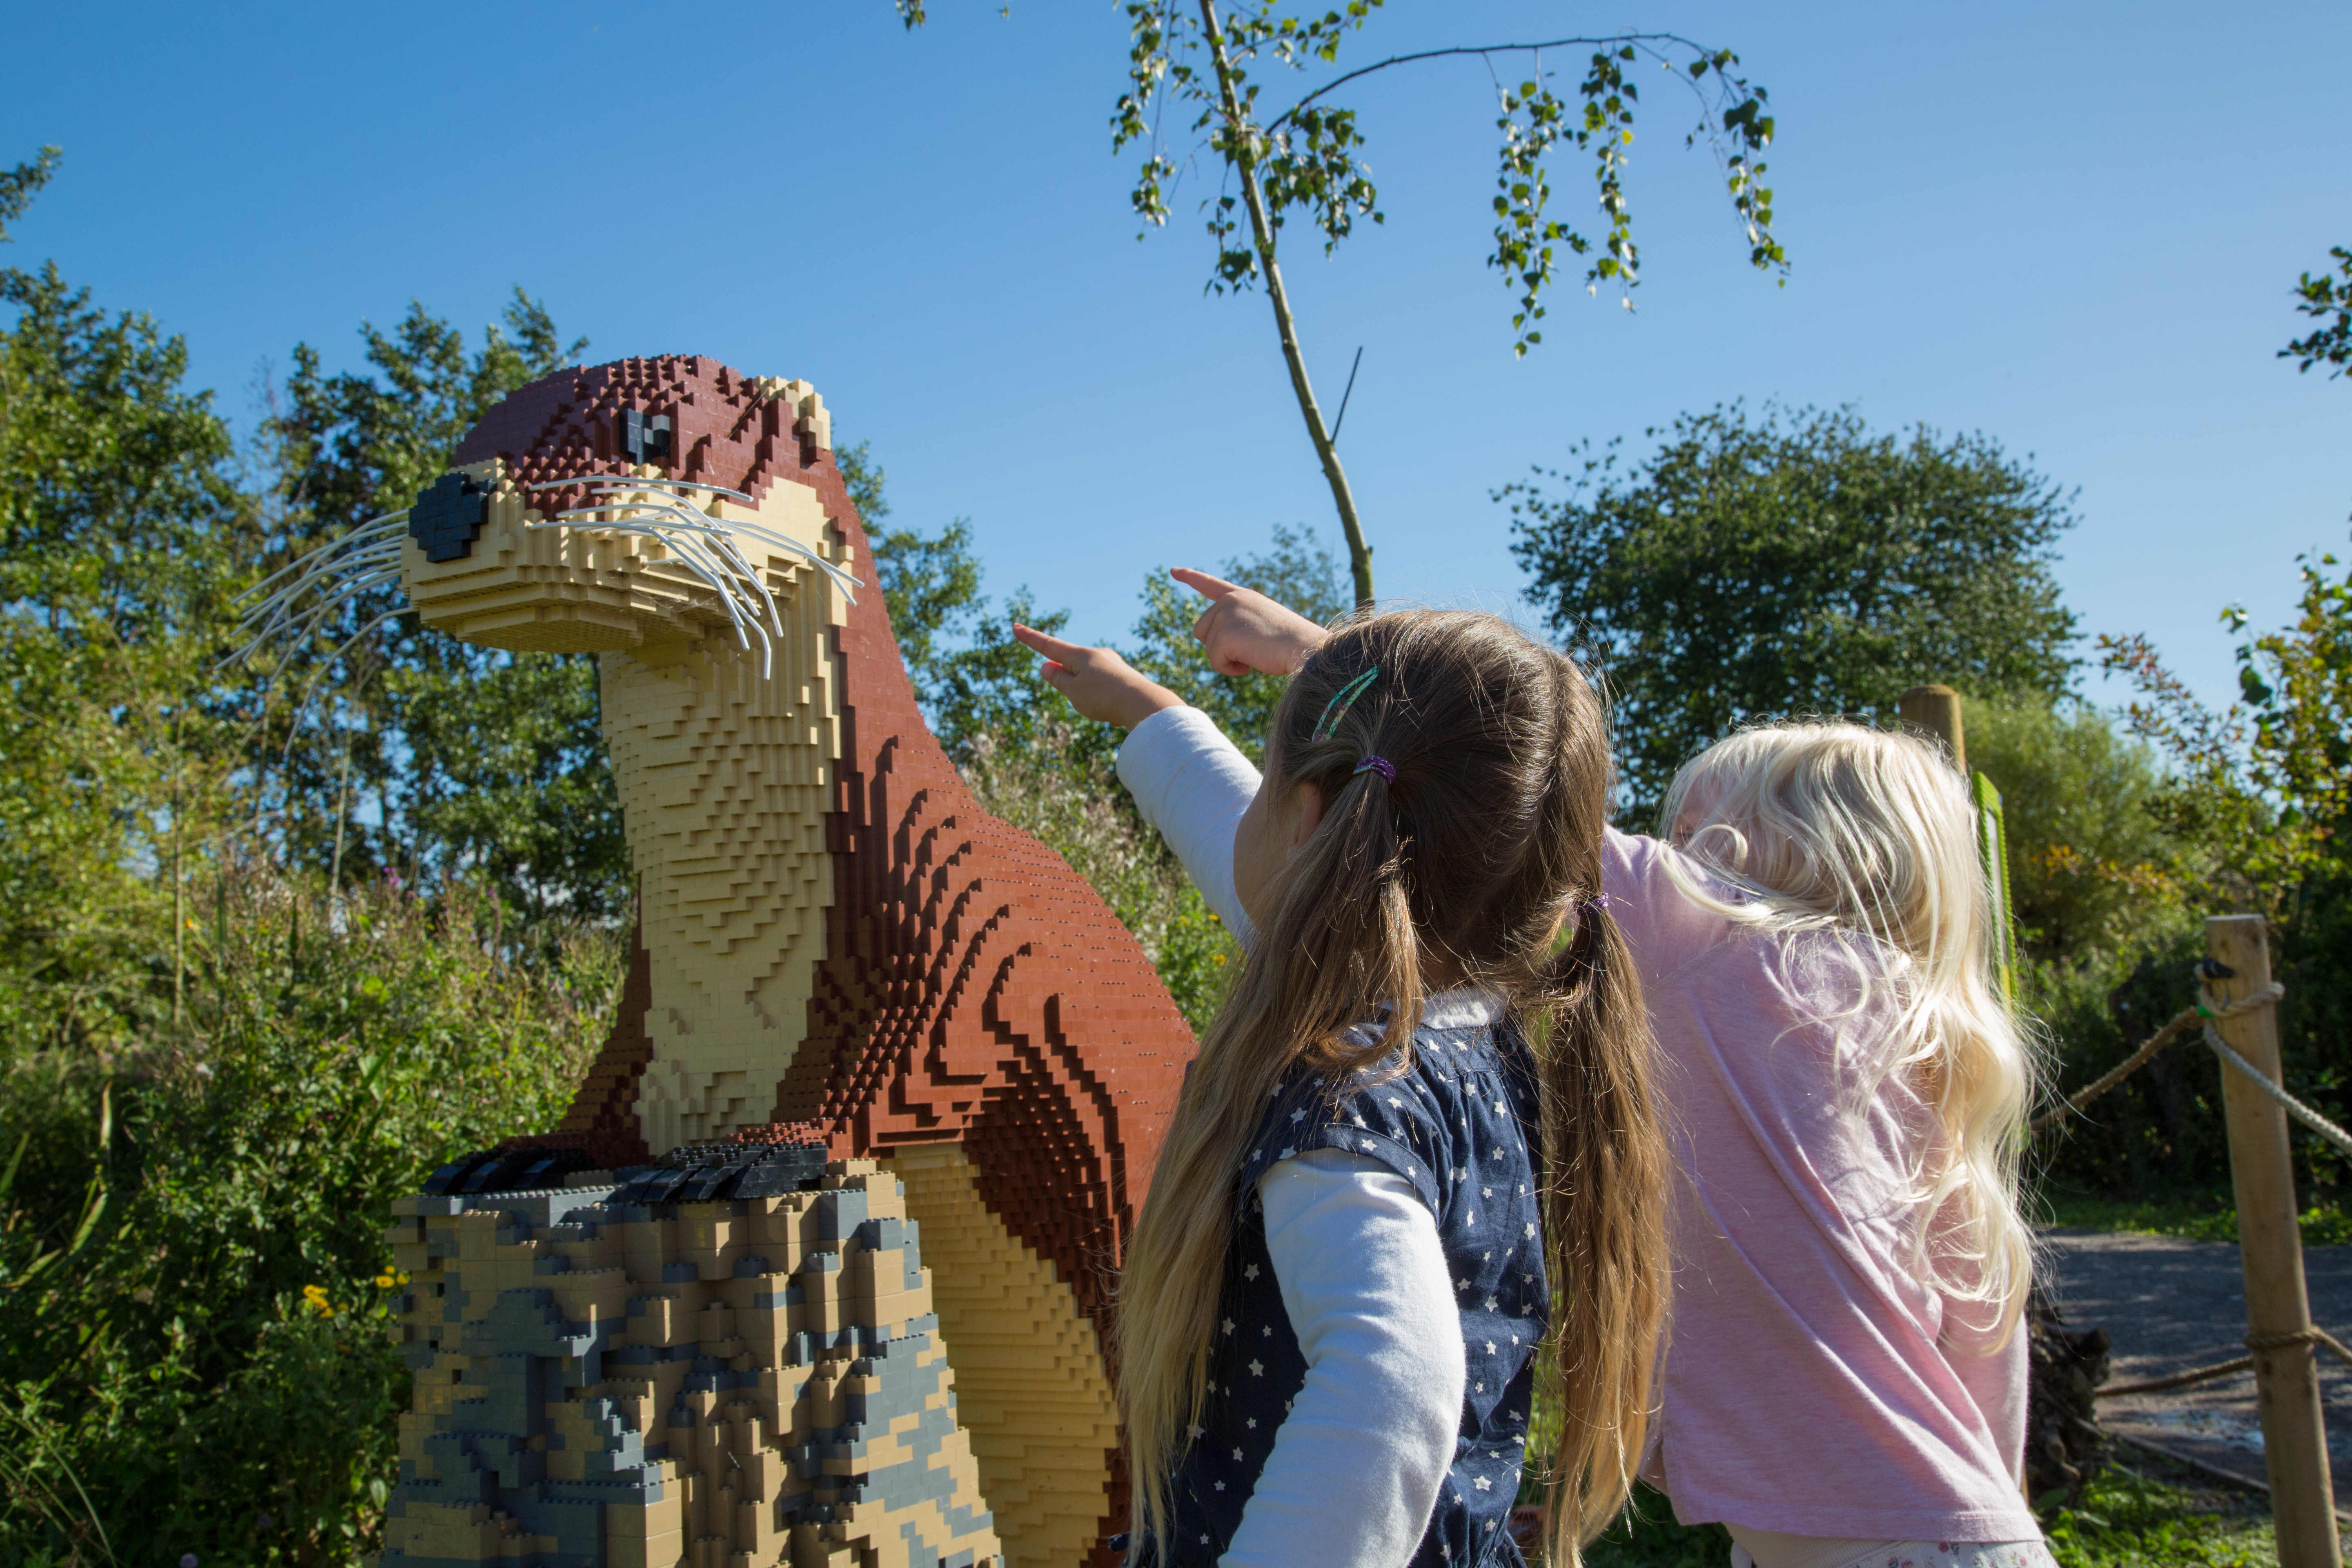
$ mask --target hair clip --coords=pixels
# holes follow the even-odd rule
[[[1393,785],[1396,779],[1396,771],[1393,765],[1385,759],[1376,755],[1370,755],[1362,760],[1354,770],[1354,773],[1360,773],[1369,771],[1376,772],[1389,784]]]
[[[1380,673],[1380,668],[1376,665],[1369,668],[1340,689],[1328,702],[1310,736],[1310,742],[1318,742],[1329,738],[1349,707]]]

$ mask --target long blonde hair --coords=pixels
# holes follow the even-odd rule
[[[1236,1217],[1236,1173],[1274,1085],[1302,1061],[1331,1079],[1407,1055],[1430,988],[1471,984],[1498,994],[1536,1048],[1541,1090],[1545,1245],[1559,1310],[1550,1342],[1562,1433],[1552,1468],[1553,1561],[1568,1565],[1622,1506],[1645,1439],[1653,1363],[1667,1294],[1664,1226],[1667,1155],[1649,1079],[1650,1035],[1632,958],[1612,921],[1597,908],[1610,766],[1602,710],[1575,665],[1496,616],[1463,612],[1399,611],[1343,624],[1291,679],[1269,735],[1267,787],[1281,796],[1312,781],[1328,805],[1319,825],[1268,886],[1269,914],[1190,1072],[1129,1252],[1120,1288],[1118,1388],[1134,1481],[1134,1529],[1157,1535],[1168,1523],[1171,1484],[1205,1398],[1213,1331]],[[1325,736],[1316,727],[1336,693],[1375,666],[1376,676]],[[1369,1047],[1343,1037],[1390,1003],[1384,1033]],[[1357,765],[1370,754],[1392,764],[1394,782]]]
[[[1975,819],[1961,776],[1935,747],[1916,738],[1845,722],[1814,721],[1760,727],[1736,733],[1685,764],[1665,796],[1660,831],[1743,896],[1726,900],[1667,860],[1687,895],[1730,919],[1783,935],[1785,950],[1803,944],[1808,960],[1842,961],[1853,981],[1845,1003],[1815,1019],[1841,1029],[1841,1065],[1856,1067],[1853,1088],[1864,1099],[1899,1072],[1934,1111],[1940,1132],[1911,1173],[1916,1226],[1914,1268],[1946,1297],[1991,1306],[1996,1343],[2014,1330],[2032,1279],[2032,1237],[2018,1210],[2021,1134],[2039,1076],[2032,1040],[1994,981],[1990,954],[1992,897],[1977,847]],[[1895,1038],[1844,1050],[1843,1026],[1870,1008],[1883,989],[1892,992]]]

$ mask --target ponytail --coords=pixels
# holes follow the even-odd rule
[[[1655,1352],[1669,1289],[1663,1251],[1668,1163],[1648,1075],[1649,1037],[1644,1006],[1630,949],[1600,900],[1581,906],[1575,932],[1547,968],[1539,1005],[1524,1012],[1538,1063],[1545,1157],[1542,1189],[1548,1268],[1556,1304],[1544,1397],[1560,1424],[1547,1488],[1549,1562],[1574,1565],[1581,1547],[1607,1528],[1626,1500],[1644,1445]]]

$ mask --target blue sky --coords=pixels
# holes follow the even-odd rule
[[[65,169],[16,232],[15,265],[52,257],[104,305],[144,309],[189,340],[195,378],[241,417],[257,372],[302,340],[350,365],[362,318],[389,326],[412,300],[474,329],[521,283],[600,359],[679,350],[817,384],[845,437],[871,439],[902,524],[971,518],[995,591],[1026,582],[1088,637],[1123,634],[1149,569],[1252,551],[1277,521],[1335,529],[1261,300],[1203,297],[1211,253],[1181,189],[1178,223],[1139,243],[1105,125],[1122,82],[1126,29],[1114,4],[937,2],[929,28],[906,36],[884,0],[758,5],[47,6],[11,16],[12,90],[0,104],[0,163],[58,142]],[[2340,115],[2352,7],[2331,5],[1628,5],[1619,7],[1395,0],[1363,42],[1378,51],[1643,26],[1730,45],[1771,92],[1781,132],[1769,173],[1793,268],[1784,289],[1754,273],[1706,156],[1681,149],[1686,110],[1654,90],[1630,183],[1646,265],[1635,315],[1563,289],[1535,354],[1512,358],[1505,287],[1486,267],[1494,97],[1476,61],[1429,65],[1359,94],[1388,221],[1326,260],[1303,243],[1287,262],[1305,344],[1327,400],[1365,349],[1342,443],[1389,595],[1512,609],[1522,584],[1492,489],[1588,438],[1626,437],[1723,399],[1856,405],[1874,426],[1980,429],[2080,495],[2060,574],[2086,632],[2147,630],[2209,700],[2233,689],[2220,608],[2241,601],[2266,626],[2288,615],[2298,551],[2344,546],[2352,494],[2352,384],[2298,374],[2273,352],[2301,327],[2286,289],[2352,233]],[[1561,164],[1560,200],[1584,201],[1582,170]]]

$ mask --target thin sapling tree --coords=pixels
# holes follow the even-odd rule
[[[1771,231],[1773,191],[1760,183],[1774,127],[1766,89],[1738,74],[1738,56],[1671,33],[1632,33],[1444,47],[1401,53],[1331,75],[1274,113],[1260,100],[1268,66],[1305,74],[1339,65],[1342,45],[1385,0],[1351,0],[1319,16],[1289,15],[1285,0],[1234,0],[1221,12],[1215,0],[1126,0],[1131,32],[1128,84],[1110,120],[1114,151],[1144,150],[1130,200],[1147,226],[1165,226],[1178,176],[1204,149],[1222,163],[1221,189],[1200,204],[1218,254],[1206,289],[1222,294],[1264,285],[1300,413],[1329,486],[1346,542],[1357,602],[1374,598],[1370,554],[1353,493],[1314,390],[1277,255],[1282,228],[1294,214],[1319,231],[1328,256],[1362,218],[1383,222],[1355,109],[1339,100],[1339,89],[1408,66],[1474,55],[1488,65],[1498,103],[1493,249],[1487,259],[1511,287],[1515,353],[1540,343],[1546,295],[1570,254],[1585,258],[1588,291],[1613,286],[1629,310],[1640,267],[1624,181],[1640,94],[1633,73],[1653,62],[1694,96],[1700,117],[1685,145],[1705,142],[1715,156],[1756,268],[1786,271],[1785,253]],[[1551,209],[1547,158],[1563,145],[1591,156],[1604,229],[1595,240]],[[1584,74],[1573,89],[1558,89],[1548,60],[1583,52]],[[922,0],[897,0],[908,28],[924,21]],[[1188,133],[1198,141],[1181,154],[1175,143]]]

